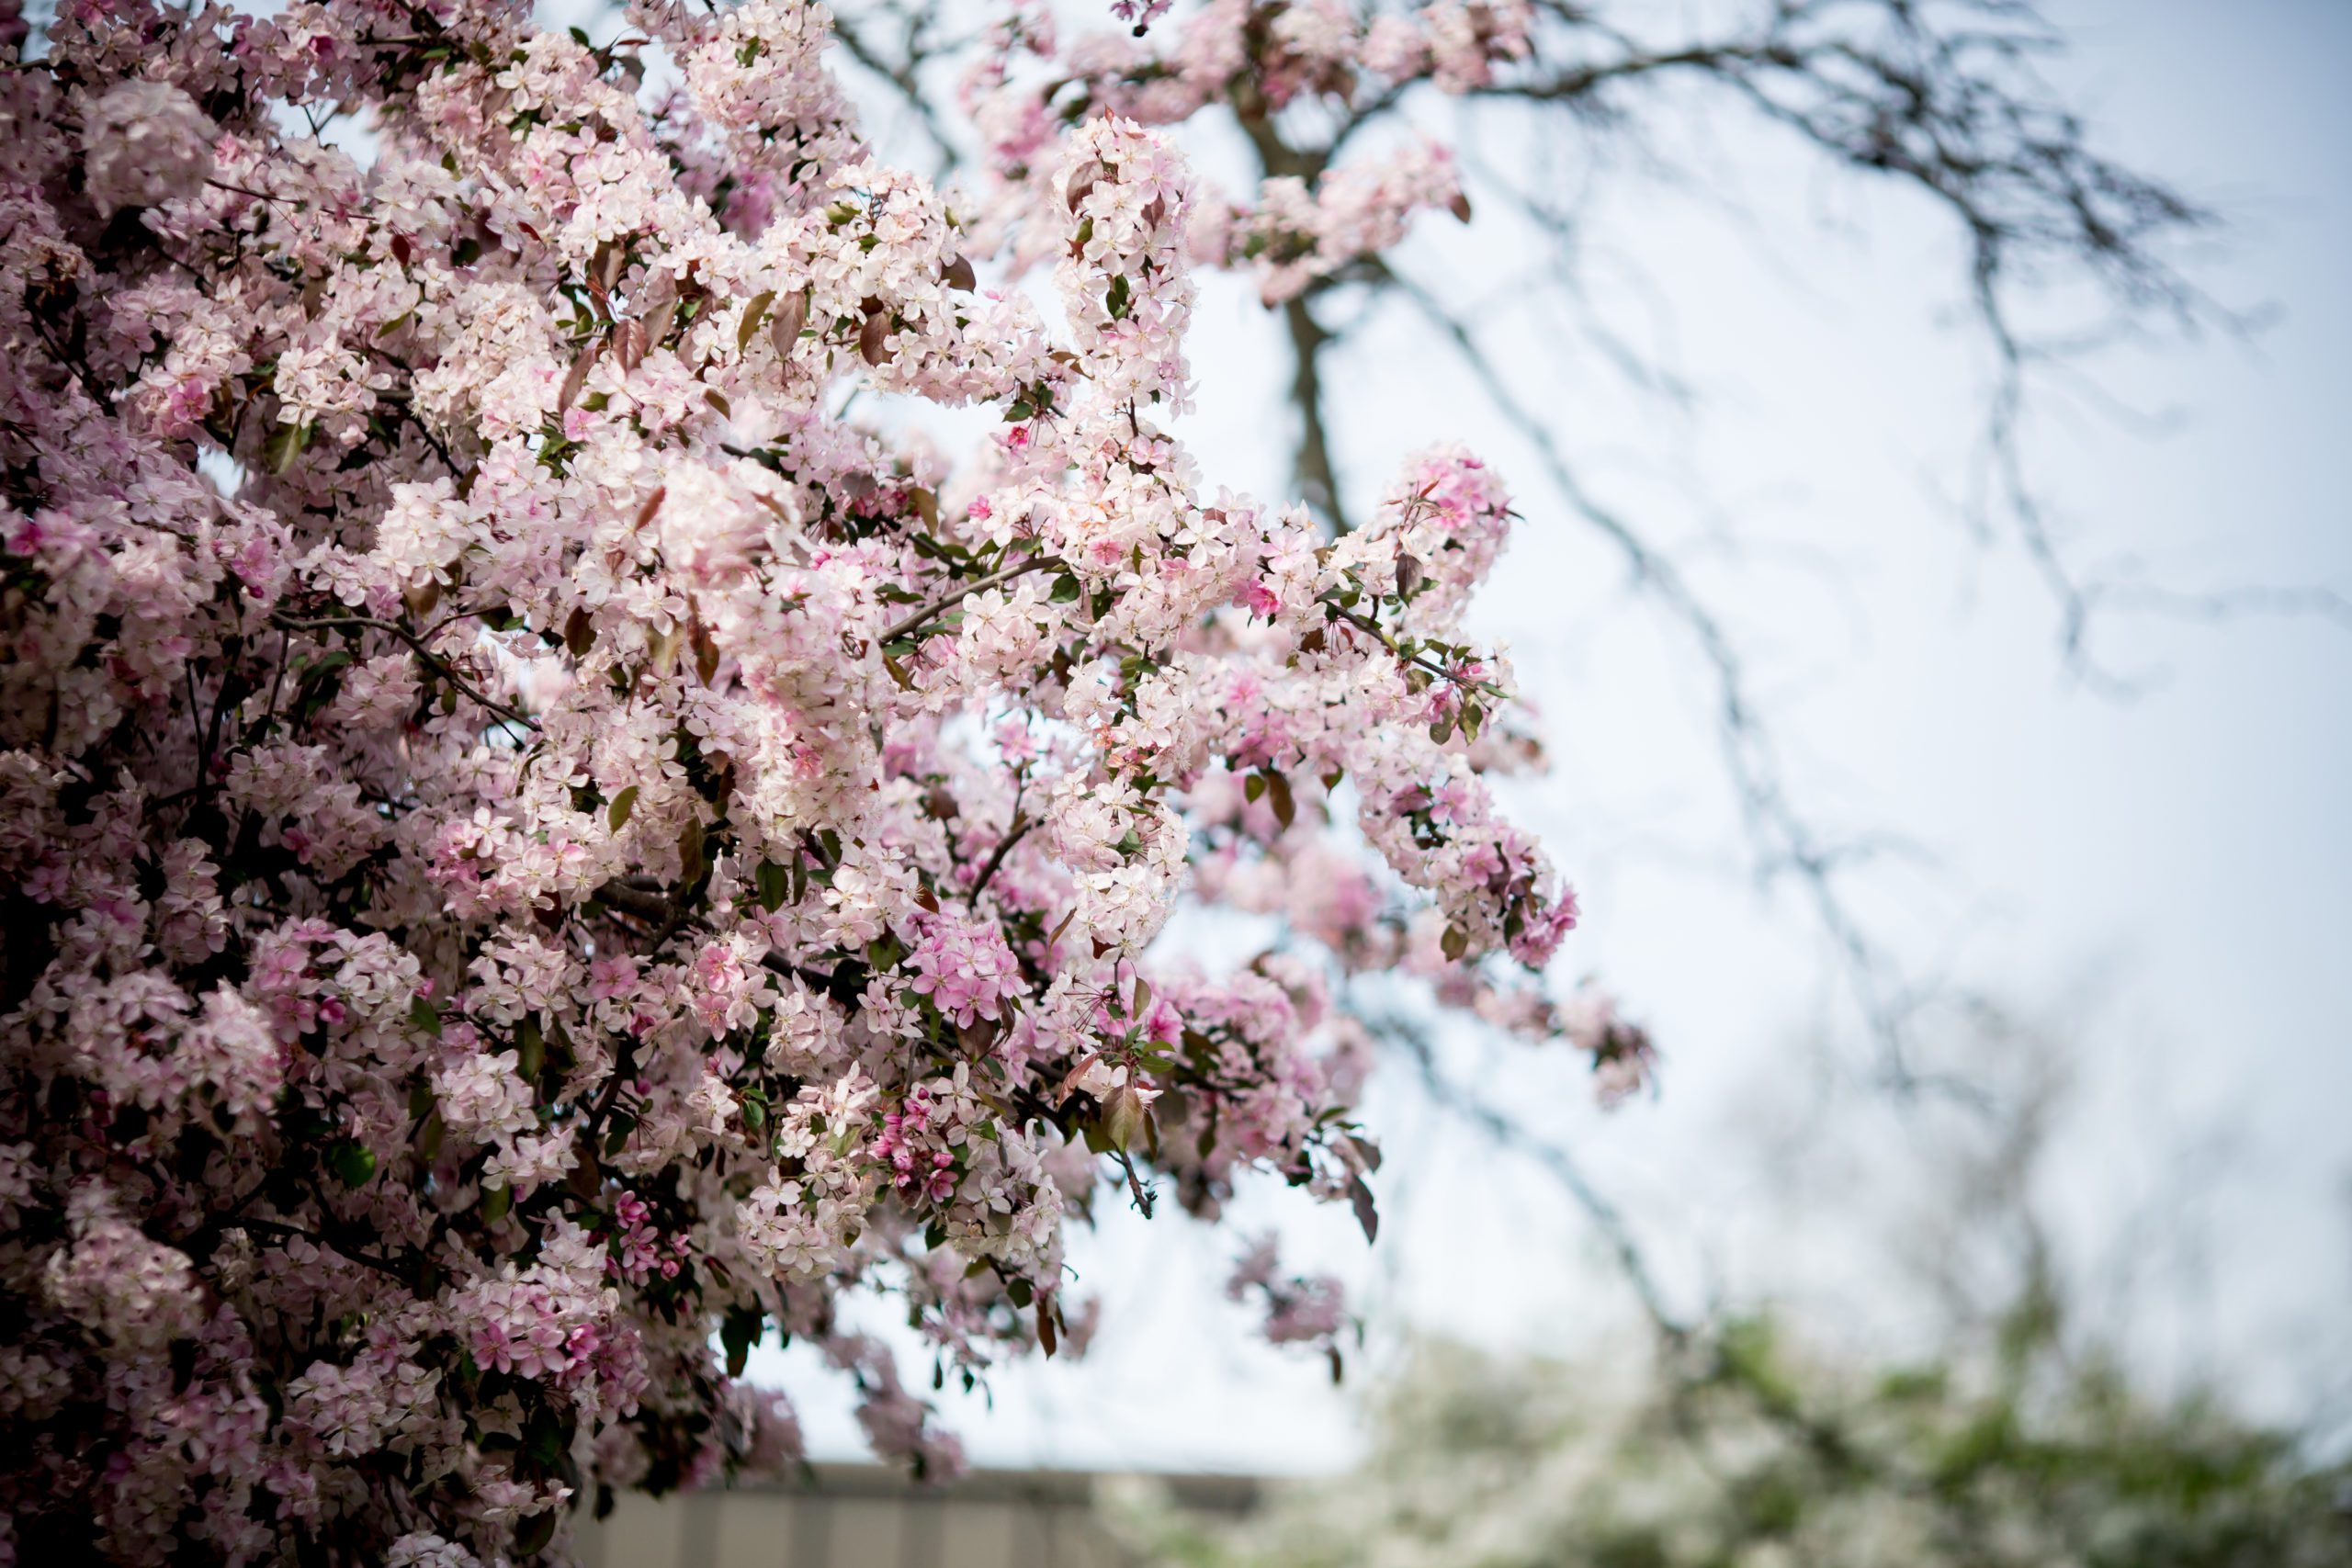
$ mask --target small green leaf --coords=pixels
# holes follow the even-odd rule
[[[1051,602],[1058,604],[1074,603],[1081,596],[1082,587],[1078,578],[1073,574],[1065,572],[1055,578],[1050,595]]]
[[[1110,1101],[1103,1107],[1102,1126],[1108,1141],[1119,1150],[1125,1150],[1144,1125],[1147,1111],[1142,1100],[1131,1089],[1124,1088],[1111,1091]]]
[[[1458,927],[1449,924],[1442,940],[1442,949],[1445,957],[1450,960],[1458,962],[1465,955],[1468,946],[1468,935]]]
[[[428,998],[420,995],[413,998],[409,1018],[411,1026],[437,1039],[442,1033],[442,1021],[437,1008]]]
[[[485,1187],[479,1209],[484,1223],[495,1224],[505,1217],[511,1210],[513,1201],[511,1188],[506,1186]]]
[[[605,1142],[604,1152],[608,1156],[616,1156],[627,1145],[628,1140],[638,1125],[636,1118],[625,1112],[615,1116]]]
[[[1126,276],[1123,274],[1114,277],[1107,293],[1106,306],[1111,318],[1115,321],[1124,320],[1131,309],[1130,288]]]
[[[624,788],[615,796],[607,811],[608,824],[612,831],[618,832],[628,822],[639,794],[639,786],[630,785]]]
[[[526,1017],[519,1026],[517,1038],[518,1055],[518,1069],[522,1077],[527,1081],[536,1082],[544,1065],[546,1054],[545,1036],[536,1017]]]
[[[328,1146],[324,1157],[329,1168],[345,1186],[355,1188],[365,1186],[375,1173],[377,1163],[375,1154],[363,1144],[352,1139],[342,1139]]]
[[[272,476],[283,476],[310,443],[312,427],[309,424],[280,423],[274,430],[265,445],[264,458]]]
[[[559,1514],[554,1508],[527,1517],[517,1525],[514,1540],[518,1555],[528,1557],[543,1551],[552,1541],[559,1520]]]
[[[764,910],[773,913],[786,901],[790,881],[787,867],[764,859],[760,864],[755,874],[758,902]]]
[[[764,1324],[763,1311],[756,1305],[731,1307],[722,1321],[720,1337],[727,1358],[728,1376],[738,1379],[742,1375],[750,1349],[756,1345],[763,1333]]]

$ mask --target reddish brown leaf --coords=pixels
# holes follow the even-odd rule
[[[796,293],[786,298],[775,310],[769,329],[771,342],[779,356],[787,359],[793,355],[807,321],[808,300],[805,294]]]
[[[559,412],[569,409],[579,395],[603,345],[602,341],[591,343],[576,356],[561,387],[557,406]]]
[[[633,531],[640,531],[658,513],[666,496],[666,486],[658,486],[641,505],[633,523]]]
[[[641,363],[649,348],[649,335],[643,323],[633,319],[617,323],[612,334],[613,351],[623,371],[632,370]]]

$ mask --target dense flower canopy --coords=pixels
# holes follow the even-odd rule
[[[298,3],[269,17],[129,0],[69,0],[40,38],[0,26],[0,876],[7,942],[0,1009],[0,1554],[462,1564],[563,1551],[569,1509],[607,1488],[688,1486],[795,1452],[789,1409],[735,1380],[763,1335],[811,1340],[857,1389],[875,1447],[938,1472],[957,1457],[881,1343],[846,1325],[850,1294],[890,1295],[952,1376],[1086,1332],[1063,1269],[1063,1225],[1098,1203],[1175,1199],[1208,1220],[1252,1170],[1372,1213],[1374,1145],[1350,1117],[1371,1038],[1338,1001],[1348,975],[1398,970],[1495,1026],[1585,1046],[1620,1089],[1642,1066],[1640,1036],[1539,981],[1577,908],[1534,843],[1498,815],[1486,777],[1540,757],[1510,709],[1508,668],[1457,628],[1512,519],[1498,477],[1458,449],[1410,459],[1369,525],[1334,539],[1306,513],[1203,491],[1169,422],[1187,406],[1192,265],[1253,267],[1269,300],[1397,239],[1415,209],[1459,202],[1442,152],[1230,203],[1197,186],[1161,128],[1237,91],[1280,97],[1371,74],[1472,87],[1524,37],[1508,6],[1442,5],[1363,29],[1337,6],[1214,6],[1164,47],[1118,35],[1056,50],[1035,17],[1003,24],[967,84],[988,164],[954,195],[875,159],[827,62],[828,15],[797,0],[636,5],[605,47],[480,1]],[[1211,974],[1154,940],[1184,898],[1278,918],[1253,960]],[[1278,1339],[1329,1339],[1343,1314],[1325,1281],[1287,1280],[1260,1248],[1236,1283],[1269,1300]],[[989,409],[995,433],[951,464],[911,415],[933,404]]]

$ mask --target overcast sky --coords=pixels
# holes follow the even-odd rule
[[[2057,609],[2010,542],[1973,540],[1956,514],[1990,367],[1963,321],[1953,235],[1919,204],[1857,187],[1730,118],[1674,145],[1701,158],[1709,189],[1673,191],[1623,174],[1597,183],[1588,227],[1608,242],[1596,302],[1702,390],[1690,415],[1629,396],[1525,318],[1505,368],[1553,408],[1594,490],[1686,551],[1699,581],[1750,648],[1801,797],[1830,826],[1899,833],[1928,857],[1857,885],[1865,907],[1915,964],[1990,990],[2079,1033],[2086,1083],[2052,1169],[2052,1202],[2084,1257],[2134,1253],[2126,1227],[2152,1213],[2206,1241],[2200,1289],[2161,1267],[2132,1303],[2136,1343],[2154,1376],[2222,1371],[2265,1413],[2301,1417],[2342,1393],[2352,1165],[2351,630],[2310,621],[2249,620],[2221,627],[2120,619],[2101,626],[2098,653],[2146,688],[2128,701],[2088,690],[2060,656]],[[1867,1063],[1818,931],[1792,897],[1757,892],[1706,727],[1706,686],[1687,645],[1627,592],[1623,569],[1544,492],[1533,462],[1407,330],[1374,323],[1344,364],[1340,451],[1374,485],[1385,455],[1444,436],[1471,442],[1513,479],[1528,516],[1476,625],[1511,645],[1523,687],[1543,703],[1562,767],[1521,805],[1584,887],[1589,919],[1562,962],[1605,976],[1668,1055],[1663,1096],[1602,1119],[1565,1061],[1496,1065],[1487,1084],[1578,1146],[1594,1179],[1623,1201],[1681,1304],[1720,1291],[1791,1294],[1832,1319],[1880,1320],[1894,1259],[1871,1205],[1792,1214],[1761,1190],[1758,1152],[1818,1088]],[[2066,78],[2113,150],[2220,206],[2231,227],[2196,272],[2222,301],[2277,313],[2249,345],[2218,340],[2112,355],[2096,367],[2105,387],[2158,422],[2143,430],[2071,401],[2046,402],[2030,435],[2032,464],[2071,553],[2086,567],[2132,559],[2169,586],[2352,582],[2349,300],[2352,8],[2323,0],[2072,0],[2055,10],[2077,40]],[[974,1455],[990,1462],[1297,1469],[1340,1463],[1355,1443],[1354,1407],[1311,1365],[1247,1343],[1245,1314],[1216,1297],[1232,1238],[1122,1220],[1074,1255],[1111,1310],[1091,1361],[1000,1378],[995,1410],[951,1406]],[[1525,1169],[1489,1160],[1401,1096],[1372,1106],[1391,1141],[1392,1227],[1370,1257],[1349,1222],[1272,1200],[1248,1207],[1362,1286],[1390,1346],[1399,1322],[1573,1354],[1623,1333],[1623,1307],[1579,1220]],[[1283,485],[1263,314],[1240,288],[1211,291],[1195,352],[1204,404],[1187,433],[1214,478],[1267,493]],[[797,1392],[820,1451],[854,1448],[854,1428],[797,1350],[757,1364]]]

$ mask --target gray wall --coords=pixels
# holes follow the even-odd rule
[[[918,1487],[896,1471],[877,1466],[819,1466],[810,1483],[653,1499],[624,1495],[606,1522],[582,1527],[578,1539],[583,1568],[1122,1568],[1125,1561],[1092,1514],[1093,1476],[1070,1472],[981,1471],[946,1488]],[[1240,1511],[1255,1501],[1256,1486],[1247,1480],[1181,1476],[1167,1483],[1187,1505],[1216,1511]]]

